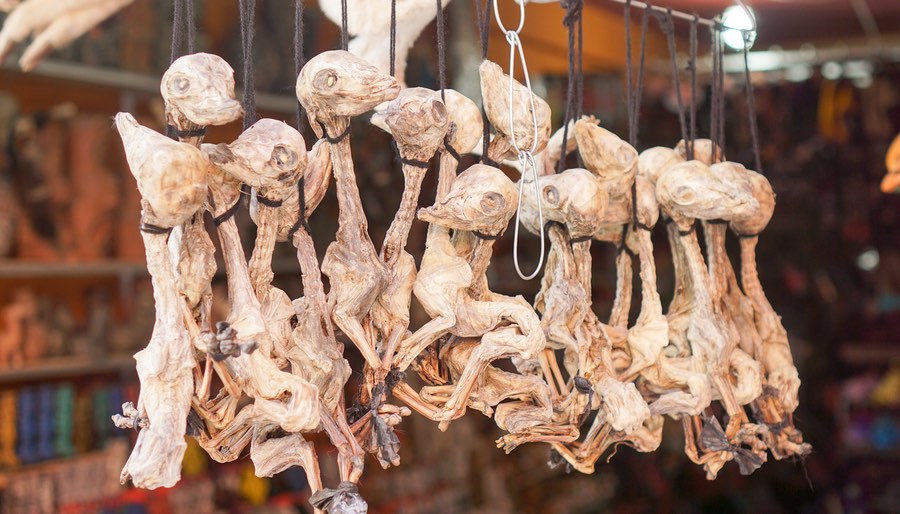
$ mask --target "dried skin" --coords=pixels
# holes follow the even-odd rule
[[[315,429],[319,422],[319,410],[318,393],[315,387],[295,375],[281,371],[270,358],[273,346],[272,338],[268,332],[259,301],[253,291],[237,228],[233,218],[229,218],[217,228],[225,262],[231,306],[231,311],[227,320],[242,342],[254,341],[260,346],[258,351],[225,360],[226,365],[236,381],[247,394],[255,399],[254,405],[257,416],[278,425],[288,432],[300,432]],[[210,165],[210,192],[216,207],[214,215],[219,216],[237,201],[238,192],[237,183],[229,180],[221,171]]]
[[[391,21],[390,16],[390,4],[385,1],[359,0],[347,0],[347,23],[349,35],[353,36],[348,45],[349,52],[375,65],[381,73],[390,74],[391,51],[390,38]],[[396,26],[394,58],[395,62],[395,70],[394,75],[398,82],[405,87],[405,72],[408,53],[422,32],[436,17],[436,3],[430,0],[401,0],[396,2]],[[325,15],[340,28],[342,21],[342,10],[340,2],[320,0],[319,5]],[[446,6],[450,0],[442,0],[442,6]]]
[[[156,320],[151,338],[146,348],[135,355],[141,387],[138,409],[142,416],[148,418],[148,426],[139,432],[134,448],[122,471],[121,478],[123,483],[130,480],[138,487],[150,489],[174,486],[180,478],[182,459],[187,446],[184,437],[193,388],[192,370],[196,365],[191,344],[183,319],[166,244],[166,235],[142,233],[146,252],[148,270],[151,276],[156,307]]]
[[[60,48],[83,34],[116,12],[130,4],[133,0],[70,0],[63,2],[56,0],[29,0],[24,2],[6,6],[6,11],[10,11],[0,32],[0,61],[4,60],[13,49],[14,45],[24,40],[30,35],[35,35],[34,39],[24,52],[19,63],[24,71],[31,71],[47,52],[55,48]]]
[[[191,145],[174,141],[152,130],[138,124],[130,114],[120,112],[116,117],[116,127],[123,141],[127,162],[135,177],[145,205],[143,216],[144,222],[166,228],[182,224],[196,213],[206,199],[206,160],[198,149]]]
[[[160,91],[166,105],[166,114],[167,122],[180,130],[188,130],[211,125],[223,125],[238,119],[243,113],[240,103],[235,100],[233,70],[224,59],[216,55],[204,53],[196,53],[177,58],[168,68],[161,80]]]
[[[432,319],[411,336],[403,340],[395,358],[395,365],[403,371],[431,343],[448,333],[461,337],[482,337],[482,342],[473,353],[453,392],[437,418],[445,422],[464,414],[467,399],[481,370],[493,360],[506,356],[534,358],[544,345],[543,334],[535,312],[521,299],[508,298],[485,291],[484,301],[473,298],[468,290],[471,285],[485,281],[481,264],[476,266],[458,255],[450,239],[449,229],[477,232],[490,236],[503,232],[516,206],[516,187],[500,170],[484,165],[475,165],[458,176],[447,194],[432,207],[420,210],[419,217],[431,224],[422,263],[414,290],[417,298]],[[485,262],[477,253],[490,251],[490,247],[482,245],[472,256],[472,262]],[[513,323],[519,330],[494,331],[502,322]]]
[[[767,382],[778,391],[778,397],[788,413],[794,412],[798,404],[799,375],[793,363],[787,333],[774,309],[766,297],[759,279],[756,263],[756,248],[758,241],[758,235],[768,223],[774,210],[775,196],[767,179],[758,173],[744,169],[752,188],[752,192],[760,208],[750,216],[733,220],[731,227],[741,238],[741,276],[744,293],[750,298],[756,311],[756,325],[762,341],[756,358],[761,362],[767,374]]]
[[[529,150],[536,155],[546,147],[551,131],[551,112],[548,104],[517,81],[512,80],[512,91],[510,91],[510,77],[503,72],[499,65],[487,60],[482,62],[479,70],[483,103],[488,118],[497,132],[488,151],[488,155],[497,162],[517,157],[516,146],[522,151]],[[535,130],[535,119],[538,125]]]

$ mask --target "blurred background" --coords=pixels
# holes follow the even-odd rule
[[[758,258],[763,286],[788,330],[803,385],[795,423],[815,449],[803,462],[769,462],[747,478],[731,463],[712,482],[684,456],[680,423],[668,422],[660,451],[643,455],[623,446],[591,476],[548,467],[549,447],[529,444],[506,456],[492,443],[500,434],[491,420],[471,411],[444,433],[416,414],[400,424],[402,466],[384,472],[370,459],[360,488],[373,513],[835,513],[900,512],[900,199],[879,191],[887,146],[900,129],[900,2],[893,0],[754,0],[759,33],[748,60],[755,94],[763,169],[778,195],[775,217],[761,238]],[[109,419],[125,400],[137,401],[138,387],[132,354],[145,344],[152,328],[153,302],[138,229],[140,199],[109,117],[119,111],[131,111],[152,128],[165,129],[158,81],[170,61],[172,2],[137,1],[66,48],[54,52],[32,73],[21,73],[11,56],[0,71],[0,512],[258,512],[306,512],[307,485],[301,469],[291,469],[272,479],[255,478],[248,458],[225,465],[211,463],[197,445],[189,447],[181,483],[171,490],[142,491],[119,485],[118,474],[133,442],[133,434],[115,429]],[[584,9],[584,110],[623,138],[627,135],[623,6],[608,0],[587,0]],[[259,115],[295,122],[292,1],[260,0],[257,4],[254,69]],[[352,125],[353,154],[372,240],[381,240],[399,203],[403,179],[386,135],[361,118]],[[522,38],[535,91],[552,105],[555,128],[562,124],[567,86],[567,35],[560,5],[529,4]],[[673,146],[681,139],[675,97],[690,98],[689,83],[675,91],[665,37],[653,20],[647,33],[647,62],[638,147]],[[479,98],[477,67],[482,54],[473,1],[453,0],[446,8],[448,84],[473,98]],[[726,151],[730,159],[754,167],[742,54],[730,48],[726,56]],[[220,55],[240,71],[241,41],[237,1],[196,1],[198,49]],[[513,268],[511,234],[497,242],[489,276],[493,291],[534,297],[540,283],[520,281]],[[433,23],[410,51],[407,84],[437,88],[437,47]],[[610,245],[594,244],[594,307],[601,319],[608,317],[615,288],[614,250]],[[303,38],[307,57],[339,46],[340,30],[307,0]],[[324,252],[336,229],[337,207],[332,191],[310,220],[318,251]],[[276,284],[294,298],[300,291],[299,270],[291,247],[280,244],[275,257]],[[711,18],[734,4],[729,0],[659,0],[661,5]],[[672,295],[672,259],[662,230],[654,239],[664,305]],[[710,129],[708,72],[701,60],[698,99],[700,136]],[[508,46],[494,24],[489,39],[489,57],[507,68]],[[240,123],[210,128],[207,141],[231,141],[239,134]],[[424,244],[426,225],[414,222],[408,248],[418,261]],[[318,438],[326,484],[337,476],[326,440]],[[237,217],[246,248],[251,248],[255,227],[243,210]],[[537,237],[524,236],[525,270],[537,261]],[[678,21],[675,36],[680,55],[688,52],[688,22]],[[424,183],[420,206],[432,203],[437,179],[433,169]],[[499,0],[504,19],[514,20],[518,10],[511,0]],[[700,27],[699,56],[708,57],[709,33]],[[632,25],[636,56],[641,11],[633,9]],[[215,282],[223,310],[225,280],[220,275]],[[355,371],[362,364],[350,345],[347,352]],[[421,323],[425,314],[415,305],[413,327]],[[347,384],[350,399],[360,377]]]

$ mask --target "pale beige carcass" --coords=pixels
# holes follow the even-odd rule
[[[449,188],[449,192],[432,207],[420,210],[419,218],[431,224],[425,252],[413,292],[432,320],[401,342],[394,362],[399,369],[406,369],[428,345],[448,333],[460,337],[481,337],[481,344],[473,352],[452,393],[440,411],[433,418],[441,422],[441,428],[464,413],[469,395],[479,375],[490,362],[498,358],[514,356],[532,360],[543,349],[544,339],[539,320],[532,309],[520,298],[510,298],[490,292],[486,287],[485,272],[490,258],[492,238],[504,230],[515,209],[517,193],[512,182],[497,168],[479,164],[471,167],[459,175]],[[458,255],[450,239],[449,230],[461,230],[480,234],[479,243],[469,260]],[[502,324],[514,325],[518,332],[514,333],[495,330]],[[414,404],[417,398],[403,397],[396,387],[394,394]]]
[[[186,221],[199,209],[205,198],[206,184],[206,162],[199,150],[190,145],[174,141],[138,124],[130,114],[120,113],[116,117],[116,127],[123,142],[129,167],[137,182],[142,196],[142,216],[141,231],[156,302],[156,318],[152,336],[146,347],[135,355],[141,388],[137,409],[139,416],[147,419],[147,427],[140,431],[134,448],[121,473],[122,482],[130,480],[137,486],[145,488],[171,487],[180,479],[181,463],[186,447],[184,435],[194,387],[192,372],[196,365],[191,338],[183,314],[183,303],[178,294],[167,245],[168,229]]]
[[[370,64],[344,51],[332,51],[319,54],[305,65],[298,76],[296,93],[307,112],[311,125],[319,136],[326,135],[330,139],[331,153],[339,206],[339,225],[335,242],[329,246],[321,270],[329,277],[331,285],[329,300],[333,308],[332,316],[334,321],[360,351],[368,365],[374,369],[381,368],[381,360],[372,342],[367,338],[362,323],[389,280],[389,273],[370,240],[353,168],[348,132],[350,117],[362,114],[383,102],[393,100],[399,93],[399,86],[393,78],[382,74]]]
[[[446,108],[437,92],[423,88],[408,88],[403,90],[397,98],[386,104],[372,118],[373,123],[392,134],[400,156],[405,185],[400,205],[386,233],[380,256],[390,274],[387,285],[372,308],[371,315],[374,326],[381,334],[383,353],[381,375],[387,372],[393,359],[393,353],[408,330],[410,305],[413,286],[416,276],[415,261],[405,248],[414,217],[423,181],[431,159],[444,142],[450,126],[450,119]]]
[[[491,140],[488,152],[489,159],[500,162],[504,160],[517,158],[516,146],[520,151],[529,151],[536,156],[545,148],[550,137],[551,127],[551,111],[547,102],[533,93],[517,81],[513,80],[510,89],[510,79],[497,64],[487,60],[482,62],[479,71],[484,109],[491,124],[496,131],[495,137]]]

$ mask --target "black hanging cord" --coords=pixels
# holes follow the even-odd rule
[[[682,137],[686,142],[688,138],[688,133],[684,107],[681,92],[681,88],[680,75],[677,60],[677,53],[672,12],[669,8],[665,13],[659,13],[653,10],[653,13],[657,18],[661,29],[666,36],[672,65],[673,82],[677,108]]]
[[[194,11],[194,0],[183,0],[185,7],[185,15],[184,24],[187,42],[187,53],[191,54],[195,52],[196,34]]]
[[[758,172],[763,174],[761,159],[755,102],[754,91],[750,74],[749,61],[749,49],[748,32],[742,33],[743,43],[743,54],[746,88],[748,116],[750,122],[751,134],[756,170]]]
[[[254,73],[253,64],[254,60],[253,51],[253,43],[255,35],[254,19],[256,0],[240,0],[240,21],[242,45],[243,87],[243,93],[242,102],[244,111],[243,128],[246,129],[257,120],[255,97]]]
[[[444,20],[444,16],[442,0],[436,0],[436,10],[437,8],[436,19],[437,45],[438,57],[438,69],[439,83],[442,101],[445,101],[446,75],[445,48],[446,46]]]
[[[697,93],[697,57],[698,49],[697,32],[699,17],[695,14],[690,23],[690,52],[689,61],[690,83],[689,133],[689,137],[685,142],[687,160],[694,160],[695,141],[697,133],[696,113]]]
[[[390,75],[395,76],[396,72],[395,68],[396,64],[396,0],[391,0],[390,25]]]
[[[557,172],[561,173],[566,167],[566,154],[569,126],[569,121],[576,120],[580,117],[581,100],[575,100],[581,87],[578,83],[581,70],[576,70],[576,33],[580,27],[583,9],[583,0],[564,0],[563,5],[566,9],[566,13],[563,19],[563,24],[567,27],[568,37],[568,81],[566,99],[566,107],[563,122],[563,136],[561,152],[557,165]],[[581,48],[578,44],[577,60],[581,65]]]
[[[640,37],[639,64],[636,82],[633,78],[632,40],[631,31],[631,0],[626,0],[625,8],[626,67],[626,106],[629,132],[628,137],[630,145],[636,148],[638,143],[639,116],[642,97],[646,49],[646,38],[649,19],[648,12],[652,9],[649,4],[642,14]],[[637,227],[649,229],[638,222],[637,215],[637,198],[636,181],[632,181],[632,223]],[[627,248],[623,238],[623,248]],[[625,231],[629,228],[626,224]]]
[[[476,5],[477,17],[480,32],[481,40],[482,59],[486,61],[488,52],[489,35],[491,23],[491,14],[494,0],[486,0],[483,4],[481,0],[474,0]],[[490,139],[490,123],[487,117],[484,107],[482,105],[483,133],[483,141],[481,162],[490,165],[491,161],[488,155],[488,150]]]
[[[304,0],[295,0],[294,19],[294,34],[293,38],[294,48],[294,77],[298,76],[305,62],[304,49]],[[303,132],[304,124],[303,106],[298,100],[296,106],[296,117],[297,115],[296,126],[299,132]]]
[[[722,64],[723,46],[722,48],[721,24],[717,23],[711,30],[711,53],[712,61],[710,127],[710,138],[713,144],[713,160],[717,162],[724,160],[723,152],[725,143],[724,126],[724,77]]]
[[[644,10],[641,23],[639,58],[639,65],[636,79],[633,78],[633,68],[632,49],[630,0],[627,0],[625,9],[626,51],[626,80],[627,84],[626,95],[626,106],[629,129],[628,139],[630,144],[636,148],[638,144],[639,123],[638,123],[641,106],[644,78],[644,72],[646,52],[646,40],[649,18],[648,11],[652,10],[649,6]]]
[[[186,53],[190,54],[195,52],[195,28],[194,19],[193,0],[173,0],[173,19],[172,34],[170,54],[170,64],[179,57],[186,54],[181,50],[186,41]],[[179,135],[173,127],[167,125],[166,130],[166,135],[173,139],[178,139]]]
[[[348,29],[347,6],[347,0],[341,0],[342,17],[341,34],[341,49],[347,52],[348,48]]]

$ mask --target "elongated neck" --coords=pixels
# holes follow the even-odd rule
[[[435,203],[442,201],[449,192],[455,179],[459,163],[456,158],[445,150],[440,151],[438,184],[435,199]]]
[[[426,169],[404,164],[403,168],[405,180],[405,186],[400,205],[386,234],[382,247],[382,259],[386,264],[391,265],[395,263],[401,252],[405,247],[415,214],[421,189],[422,182],[426,173]]]
[[[249,272],[254,291],[261,302],[266,303],[268,296],[269,288],[274,276],[272,268],[272,261],[277,234],[278,211],[274,208],[260,204],[257,233],[249,265]]]
[[[727,277],[725,267],[728,260],[725,244],[727,232],[727,226],[725,223],[712,221],[704,221],[703,224],[704,235],[707,251],[710,294],[712,302],[718,303],[723,301],[727,286],[726,281]]]
[[[693,296],[695,308],[706,310],[710,313],[712,312],[712,306],[709,285],[709,275],[700,250],[699,242],[697,237],[696,230],[692,230],[687,233],[679,235],[684,253],[688,271],[690,275],[693,291]]]
[[[482,299],[487,290],[487,283],[486,272],[491,260],[494,241],[482,238],[478,238],[471,256],[469,263],[473,273],[473,280],[469,290],[470,295],[475,299]]]
[[[640,271],[642,300],[640,317],[653,316],[662,316],[662,308],[657,286],[657,279],[654,256],[653,255],[653,245],[650,231],[643,228],[636,228],[636,234],[640,264]]]
[[[768,314],[776,313],[765,295],[765,294],[759,278],[756,260],[756,250],[758,243],[758,237],[743,237],[740,239],[741,259],[741,280],[744,292],[757,306]]]

